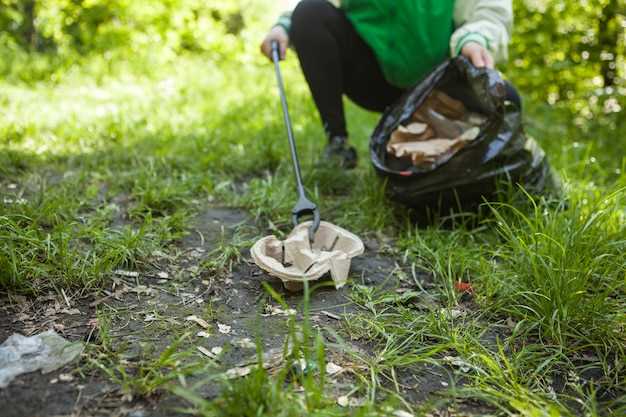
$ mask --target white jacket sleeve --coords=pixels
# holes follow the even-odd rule
[[[508,57],[508,45],[510,40],[513,23],[513,11],[512,0],[456,0],[454,15],[455,24],[457,28],[451,38],[450,46],[451,56],[457,56],[465,44],[471,41],[481,44],[491,52],[497,62],[507,61]]]

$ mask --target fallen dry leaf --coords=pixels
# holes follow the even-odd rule
[[[474,291],[472,286],[470,283],[462,282],[454,282],[454,287],[457,291],[462,293],[473,294]]]
[[[58,380],[62,382],[70,382],[74,380],[74,376],[70,374],[66,373],[63,373],[58,376]]]
[[[238,339],[233,341],[232,344],[241,348],[255,348],[256,346],[251,340],[250,338],[241,338],[243,339]]]
[[[285,310],[277,306],[274,306],[270,304],[265,305],[265,310],[266,314],[262,314],[262,316],[274,316],[278,315],[283,316],[287,316],[296,315],[297,311],[294,309],[289,309]]]
[[[226,325],[221,323],[217,323],[218,329],[219,332],[223,334],[230,334],[231,330],[231,326]]]
[[[506,320],[506,326],[510,328],[510,329],[514,329],[516,327],[517,323],[510,317],[509,316]]]
[[[338,405],[342,407],[360,407],[364,405],[366,401],[365,398],[356,398],[354,397],[350,398],[347,396],[340,396],[337,400]]]
[[[328,362],[326,365],[326,373],[329,375],[334,375],[339,373],[343,371],[344,368],[340,367],[342,366],[337,365],[332,362]]]
[[[31,316],[25,313],[18,313],[13,320],[13,322],[22,321],[22,322],[31,320]]]
[[[193,322],[205,329],[209,329],[210,327],[210,325],[204,320],[194,315],[191,315],[187,317],[184,320]]]
[[[196,346],[197,350],[201,352],[204,355],[214,360],[216,359],[216,355],[207,349],[201,346]]]
[[[114,274],[122,276],[135,278],[139,276],[139,273],[134,271],[116,270],[115,269]]]
[[[440,310],[441,314],[450,319],[455,319],[460,317],[466,314],[462,311],[458,309],[453,308],[447,309],[448,308],[444,308]]]
[[[247,366],[243,367],[238,367],[232,368],[228,370],[225,372],[225,376],[230,379],[242,377],[246,376],[250,374],[252,370],[252,366]]]
[[[460,369],[462,373],[467,373],[472,369],[472,365],[468,363],[459,357],[447,356],[443,356],[443,360]]]
[[[332,319],[337,320],[341,320],[341,317],[338,315],[324,310],[320,312],[320,313]]]

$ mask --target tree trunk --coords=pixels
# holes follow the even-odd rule
[[[31,51],[36,49],[38,45],[38,39],[35,21],[36,19],[35,0],[24,0],[22,7],[24,19],[22,33],[23,33],[24,43],[28,49],[32,50]]]
[[[600,55],[601,69],[601,73],[604,83],[604,87],[609,87],[615,85],[616,76],[618,48],[619,26],[617,19],[617,14],[618,10],[617,0],[610,0],[604,7],[598,25],[598,36]]]

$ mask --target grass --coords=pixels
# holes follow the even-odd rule
[[[218,276],[231,273],[233,269],[233,266],[243,261],[242,250],[249,248],[255,243],[253,239],[243,237],[239,230],[229,239],[225,237],[223,226],[219,241],[215,245],[214,249],[209,253],[207,259],[202,262],[201,269],[207,272],[209,275]]]
[[[518,328],[535,327],[541,337],[562,345],[572,345],[588,337],[595,340],[607,340],[618,335],[618,331],[624,324],[618,312],[624,307],[619,296],[624,294],[623,270],[626,236],[618,215],[624,201],[624,189],[608,196],[583,203],[578,200],[572,200],[570,208],[547,211],[542,207],[535,205],[530,213],[523,213],[514,207],[503,205],[494,210],[498,233],[502,246],[492,253],[501,263],[488,276],[500,288],[492,290],[498,294],[502,304],[500,310],[525,323]],[[620,343],[609,343],[619,348]]]
[[[285,350],[285,363],[275,374],[259,368],[246,378],[223,382],[222,395],[209,402],[191,388],[181,388],[180,377],[197,370],[179,364],[188,360],[178,343],[129,365],[108,350],[95,355],[98,366],[128,393],[148,396],[167,387],[191,402],[196,413],[209,416],[314,415],[386,415],[400,409],[419,414],[446,407],[460,413],[464,404],[481,404],[497,415],[550,416],[566,415],[621,416],[626,410],[625,328],[626,324],[626,217],[625,207],[626,163],[622,151],[626,129],[618,113],[582,120],[573,109],[549,107],[533,99],[526,103],[528,132],[537,138],[566,182],[566,200],[554,202],[534,201],[520,193],[482,207],[489,215],[450,227],[415,228],[400,209],[384,201],[384,188],[367,163],[367,137],[378,117],[348,105],[348,115],[353,139],[363,160],[355,172],[338,174],[317,164],[324,136],[302,78],[293,59],[284,66],[291,109],[308,191],[320,203],[323,217],[366,237],[392,237],[390,251],[402,265],[394,273],[404,291],[392,286],[376,288],[353,283],[349,291],[358,311],[343,319],[339,329],[312,330],[309,323],[290,323],[291,350]],[[175,245],[190,229],[193,216],[209,204],[237,205],[252,214],[260,228],[283,234],[289,229],[293,192],[292,173],[271,69],[244,44],[241,59],[219,62],[200,56],[180,56],[146,72],[123,65],[107,69],[93,65],[32,84],[0,81],[0,191],[0,288],[7,292],[35,295],[66,288],[97,290],[107,284],[112,270],[143,269],[154,252]],[[357,366],[350,372],[355,389],[351,396],[366,399],[355,411],[337,406],[323,370],[329,350],[342,350]],[[401,373],[420,375],[431,366],[464,382],[450,387],[426,402],[414,403],[403,394]],[[205,267],[212,275],[223,275],[243,260],[241,252],[256,236],[237,234],[218,243]],[[304,376],[294,374],[292,365],[300,358],[317,364],[318,370]],[[459,282],[470,284],[474,294],[467,296],[457,290]],[[369,352],[354,349],[352,342],[367,344]]]
[[[192,360],[192,351],[183,348],[183,342],[188,339],[189,334],[179,337],[160,352],[142,352],[140,359],[131,361],[125,358],[124,352],[114,349],[112,345],[107,343],[104,329],[100,329],[99,333],[102,343],[97,351],[91,353],[89,364],[93,369],[100,370],[109,380],[118,385],[120,390],[130,401],[135,396],[144,398],[160,395],[164,388],[174,382],[186,385],[186,378],[202,371],[206,372],[211,367],[196,360]]]

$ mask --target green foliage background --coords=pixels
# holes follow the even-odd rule
[[[57,81],[73,67],[89,62],[96,75],[103,73],[121,65],[129,65],[137,70],[143,71],[155,63],[163,63],[183,54],[205,54],[208,59],[223,59],[236,56],[241,49],[241,33],[245,26],[254,23],[257,15],[262,16],[262,2],[239,1],[166,0],[160,1],[134,0],[0,0],[0,76],[29,83],[40,81]],[[243,10],[248,13],[244,22]]]
[[[514,0],[516,21],[511,51],[511,61],[506,68],[507,72],[526,95],[552,104],[563,103],[579,114],[584,119],[590,119],[595,114],[618,112],[624,105],[624,79],[626,75],[626,39],[625,35],[626,19],[626,3],[622,0],[592,0],[580,1],[558,0]],[[577,124],[582,124],[582,118]]]
[[[170,56],[187,53],[207,53],[215,59],[232,59],[241,52],[242,30],[260,21],[269,24],[279,6],[266,2],[238,0],[223,1],[177,0],[0,0],[0,46],[3,58],[0,62],[0,74],[30,81],[45,79],[47,74],[43,71],[16,69],[15,64],[24,54],[53,56],[57,66],[64,68],[82,58],[104,55],[106,59],[125,57],[137,59],[147,51],[156,49]],[[511,50],[511,61],[506,69],[525,92],[542,96],[551,103],[564,100],[581,99],[603,87],[624,87],[626,42],[624,33],[626,7],[623,0],[514,0],[516,16],[515,33]],[[602,95],[614,95],[617,89],[603,90]]]
[[[198,0],[131,1],[127,0],[3,0],[0,21],[6,29],[3,34],[3,44],[10,48],[20,48],[35,52],[53,52],[68,55],[73,51],[83,54],[108,52],[112,49],[127,48],[134,52],[151,45],[159,45],[177,51],[204,51],[216,48],[224,33],[237,34],[242,29],[241,2],[210,2]]]

